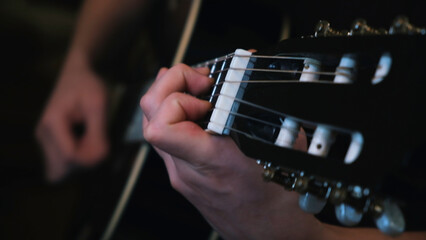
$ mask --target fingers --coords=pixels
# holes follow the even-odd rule
[[[160,79],[169,69],[165,67],[162,67],[159,71],[156,77],[156,81]]]
[[[145,114],[149,120],[151,117],[159,107],[164,99],[173,92],[187,92],[193,95],[199,95],[206,91],[212,85],[212,80],[206,76],[208,69],[199,69],[195,70],[190,67],[183,64],[179,64],[167,71],[161,70],[156,80],[146,94],[142,98],[140,104]]]
[[[305,130],[301,127],[299,132],[298,135],[297,139],[296,139],[294,144],[294,148],[301,151],[307,151],[308,147],[307,146],[307,138]]]
[[[167,168],[172,186],[179,191],[185,191],[187,188],[185,179],[189,178],[193,181],[201,182],[201,175],[211,170],[211,166],[216,164],[211,160],[211,156],[216,157],[221,148],[220,144],[216,144],[214,138],[194,122],[198,120],[205,115],[211,109],[211,105],[208,101],[204,101],[182,92],[187,91],[192,94],[196,94],[208,89],[213,81],[205,76],[210,71],[206,68],[198,69],[189,69],[185,66],[179,66],[166,72],[160,70],[156,81],[148,92],[141,100],[141,106],[144,112],[143,129],[144,136],[147,141],[151,143],[164,160]]]
[[[148,121],[144,121],[144,135],[145,139],[157,147],[169,153],[178,157],[183,157],[188,154],[187,149],[207,144],[209,135],[196,124],[193,121],[197,120],[206,114],[210,110],[211,106],[209,102],[197,99],[195,97],[182,93],[173,93],[164,100],[155,114]]]
[[[49,181],[57,181],[66,175],[70,161],[73,157],[75,147],[75,143],[72,137],[68,123],[65,119],[52,117],[48,113],[46,118],[44,118],[39,125],[36,133],[46,158],[46,176]]]

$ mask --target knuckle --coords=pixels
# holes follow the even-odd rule
[[[149,142],[154,145],[156,145],[161,139],[161,126],[158,126],[158,124],[154,122],[149,122],[145,127],[143,133],[145,140]]]
[[[173,69],[183,71],[187,70],[189,67],[190,66],[186,66],[188,65],[181,63],[176,64],[173,68]]]
[[[170,93],[169,97],[168,95],[167,98],[164,100],[168,103],[172,103],[178,101],[182,98],[182,93],[178,92],[172,92],[174,93]]]
[[[172,92],[174,93],[170,93],[163,101],[161,105],[162,107],[162,108],[170,110],[175,109],[177,105],[179,105],[182,100],[182,93],[176,92]]]
[[[178,76],[178,78],[185,78],[185,76],[187,76],[189,71],[191,71],[191,68],[189,66],[182,63],[180,63],[171,68],[171,70],[174,74],[174,76]]]
[[[145,111],[149,108],[148,107],[152,105],[151,102],[152,102],[150,97],[149,94],[145,94],[140,100],[140,103],[139,103],[142,110]]]

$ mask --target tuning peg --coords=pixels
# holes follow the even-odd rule
[[[354,55],[350,54],[344,54],[342,57],[338,66],[336,69],[336,75],[333,81],[335,83],[352,83],[354,79],[354,74],[357,63]]]
[[[351,206],[343,203],[335,206],[335,211],[336,217],[340,223],[346,226],[353,226],[358,224],[361,220],[363,216],[363,213],[357,210]]]
[[[384,29],[377,29],[373,28],[368,25],[367,24],[366,20],[362,19],[358,19],[353,22],[351,30],[349,33],[349,35],[381,35],[389,33]]]
[[[325,206],[327,202],[326,194],[328,187],[326,183],[315,182],[315,180],[307,177],[303,177],[303,172],[300,177],[297,178],[294,184],[294,190],[300,193],[299,200],[299,207],[306,212],[310,213],[315,214],[319,213]]]
[[[335,36],[347,36],[349,32],[345,31],[338,31],[330,27],[330,23],[328,21],[324,20],[320,20],[317,24],[315,28],[315,32],[314,35],[316,37]]]
[[[424,35],[426,34],[426,30],[425,28],[421,28],[414,26],[411,24],[406,16],[398,16],[394,21],[392,25],[389,30],[389,33],[392,34],[420,34]]]
[[[308,153],[318,156],[327,156],[330,149],[335,139],[335,133],[331,130],[325,126],[319,125],[315,130],[309,147],[308,149]]]
[[[322,210],[325,206],[327,201],[326,199],[320,198],[308,192],[304,194],[301,194],[299,197],[299,207],[306,212],[314,214],[316,214],[322,211]]]
[[[291,191],[293,190],[293,187],[295,179],[295,174],[293,173],[288,172],[284,175],[282,171],[271,167],[267,167],[266,169],[265,167],[262,176],[263,176],[263,180],[267,182],[271,182],[271,181],[279,184],[283,186],[286,190]]]
[[[376,214],[375,222],[377,227],[386,234],[393,236],[400,234],[405,230],[405,220],[402,212],[398,205],[394,202],[389,199],[385,199],[382,203],[377,203],[373,206],[373,210]]]

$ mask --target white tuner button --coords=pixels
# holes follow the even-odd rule
[[[405,230],[405,220],[402,212],[398,205],[394,202],[389,199],[387,199],[383,201],[383,206],[382,204],[383,211],[375,220],[377,226],[380,230],[386,234],[393,236],[400,234]]]
[[[346,226],[353,226],[358,224],[361,220],[363,216],[362,212],[357,211],[357,210],[349,205],[343,203],[335,206],[335,211],[336,217],[340,223]]]
[[[308,192],[309,193],[301,194],[299,197],[299,204],[300,208],[306,212],[314,214],[316,214],[322,211],[322,210],[325,206],[327,202],[327,200],[322,198],[320,198]]]

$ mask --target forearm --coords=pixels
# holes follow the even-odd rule
[[[93,62],[99,52],[103,51],[105,46],[115,33],[123,28],[125,28],[131,23],[137,20],[149,1],[145,0],[86,0],[82,7],[77,23],[67,59],[67,63],[71,62],[72,63],[81,61],[84,64]]]

